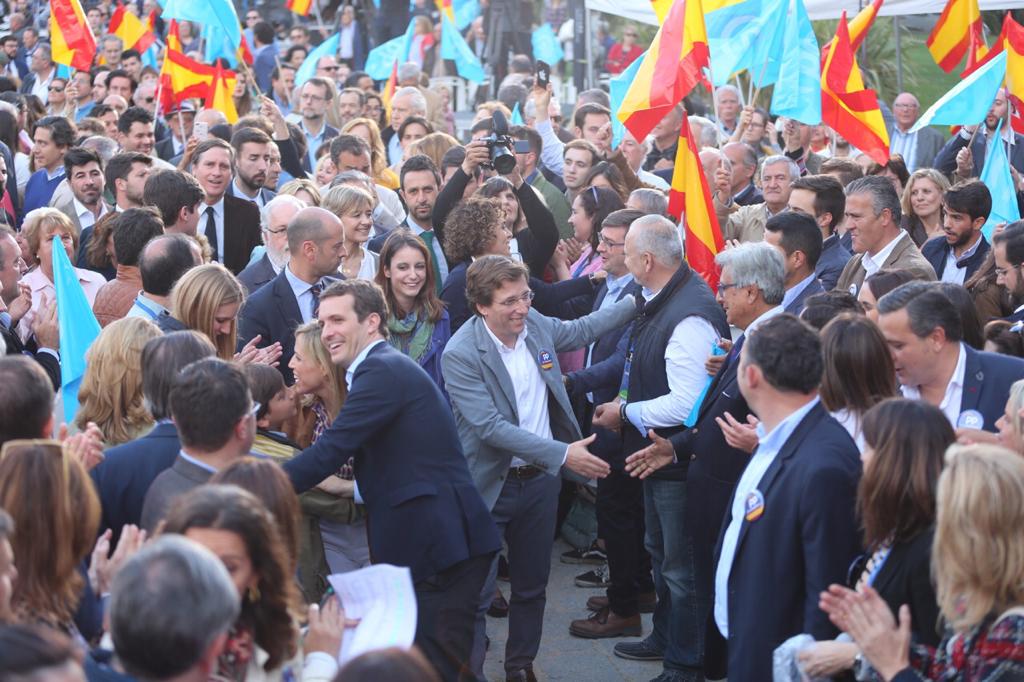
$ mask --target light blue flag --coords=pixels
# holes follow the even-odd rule
[[[563,60],[564,56],[564,52],[552,26],[548,23],[544,23],[532,32],[531,41],[535,60],[544,61],[553,66]]]
[[[706,14],[706,27],[713,70],[713,85],[718,86],[725,85],[734,74],[746,69],[759,88],[774,83],[778,79],[783,55],[783,44],[789,6],[788,0],[744,0]]]
[[[455,20],[455,24],[460,31],[464,31],[480,13],[481,9],[478,0],[453,0],[452,7]]]
[[[992,208],[988,219],[982,228],[983,236],[991,242],[994,229],[999,223],[1010,223],[1021,219],[1016,198],[1016,193],[1004,144],[1000,135],[1002,124],[1001,119],[995,132],[988,142],[984,165],[979,179],[989,188],[992,199]]]
[[[391,77],[395,62],[402,63],[408,61],[414,30],[414,23],[411,21],[404,34],[382,44],[370,51],[367,56],[364,69],[375,81],[384,81]],[[336,47],[333,52],[338,52]]]
[[[455,62],[458,75],[473,82],[482,83],[486,77],[482,64],[451,20],[446,16],[442,16],[441,59],[451,60]]]
[[[200,34],[205,47],[204,52],[204,63],[212,64],[218,59],[224,59],[233,70],[238,64],[237,45],[233,47],[230,39],[219,26],[212,24],[207,24],[202,27]]]
[[[794,119],[811,126],[821,122],[821,83],[819,47],[804,4],[803,0],[791,0],[789,16],[785,25],[783,45],[783,58],[778,80],[775,85],[770,109],[772,113]]]
[[[164,0],[162,16],[166,20],[173,19],[195,22],[203,26],[205,31],[209,25],[221,30],[231,49],[232,54],[240,47],[242,33],[239,20],[233,4],[230,0]]]
[[[1007,56],[1004,50],[986,64],[960,82],[938,100],[919,118],[909,132],[914,132],[930,125],[971,125],[980,124],[985,118],[1005,77]]]
[[[335,33],[310,52],[305,59],[296,72],[295,81],[295,85],[298,86],[303,84],[315,75],[316,71],[316,65],[321,57],[338,54],[340,43],[340,33]]]
[[[510,124],[513,125],[526,125],[520,110],[519,102],[516,102],[511,113]]]
[[[85,353],[100,333],[100,328],[60,238],[55,236],[52,247],[52,264],[59,326],[63,406],[64,419],[68,424],[73,420],[78,408],[78,392],[86,367]]]
[[[611,78],[609,82],[611,112],[612,110],[612,149],[618,148],[625,134],[625,129],[617,114],[622,105],[627,92],[635,77],[647,53],[645,52],[638,57],[621,73]]]

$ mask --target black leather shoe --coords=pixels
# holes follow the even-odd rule
[[[526,668],[518,671],[506,672],[506,682],[537,682],[537,678],[532,669],[532,665]]]
[[[617,643],[614,647],[614,654],[618,657],[630,660],[649,661],[659,661],[664,659],[663,652],[656,649],[645,640],[641,640],[634,642],[623,642]]]
[[[508,602],[499,589],[496,591],[486,615],[496,618],[508,618],[509,606]]]

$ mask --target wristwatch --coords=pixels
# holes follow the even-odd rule
[[[621,424],[625,425],[627,423],[628,419],[626,415],[626,411],[627,403],[625,400],[620,402],[619,412],[620,420]]]

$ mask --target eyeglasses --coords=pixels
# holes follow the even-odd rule
[[[599,242],[608,248],[613,248],[619,246],[624,246],[625,242],[619,242],[613,241],[609,239],[603,235],[599,235]]]
[[[521,303],[531,304],[535,296],[535,292],[534,293],[531,289],[520,296],[510,298],[500,302],[500,305],[507,308],[512,308]]]
[[[56,86],[52,86],[52,85],[48,87],[48,91],[51,92],[55,92],[60,93],[64,92],[65,88],[64,87]]]
[[[287,227],[284,227],[276,229],[265,228],[265,231],[270,234],[277,235],[282,234],[287,232]]]
[[[736,287],[741,286],[737,283],[724,283],[720,282],[718,286],[719,293],[723,293],[728,290]]]

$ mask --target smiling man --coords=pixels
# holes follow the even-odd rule
[[[345,370],[348,393],[344,407],[317,443],[284,465],[297,491],[304,492],[335,472],[353,456],[357,499],[365,504],[374,521],[369,527],[368,545],[375,561],[410,568],[417,601],[417,628],[414,640],[445,681],[459,679],[469,662],[477,600],[500,542],[495,527],[472,481],[450,408],[434,381],[416,362],[386,343],[388,311],[382,290],[365,280],[349,280],[333,284],[322,293],[318,317],[331,359]]]
[[[69,201],[54,207],[65,213],[79,229],[80,237],[79,242],[80,246],[77,259],[79,267],[87,267],[85,255],[95,223],[111,209],[102,199],[105,183],[101,158],[95,151],[79,147],[75,147],[68,150],[64,157],[65,174],[68,180],[72,195]]]
[[[226,195],[232,175],[233,148],[226,142],[213,136],[197,145],[193,154],[193,174],[205,193],[205,203],[199,206],[202,212],[198,225],[198,233],[205,235],[213,253],[214,260],[221,262],[236,275],[247,266],[252,249],[261,244],[259,221],[259,210],[253,202]]]
[[[791,158],[781,155],[774,155],[766,158],[762,164],[760,174],[763,202],[741,206],[731,214],[723,230],[723,237],[727,240],[735,239],[741,242],[755,242],[763,240],[765,224],[769,218],[787,209],[791,190],[791,184],[800,177],[800,168]]]

